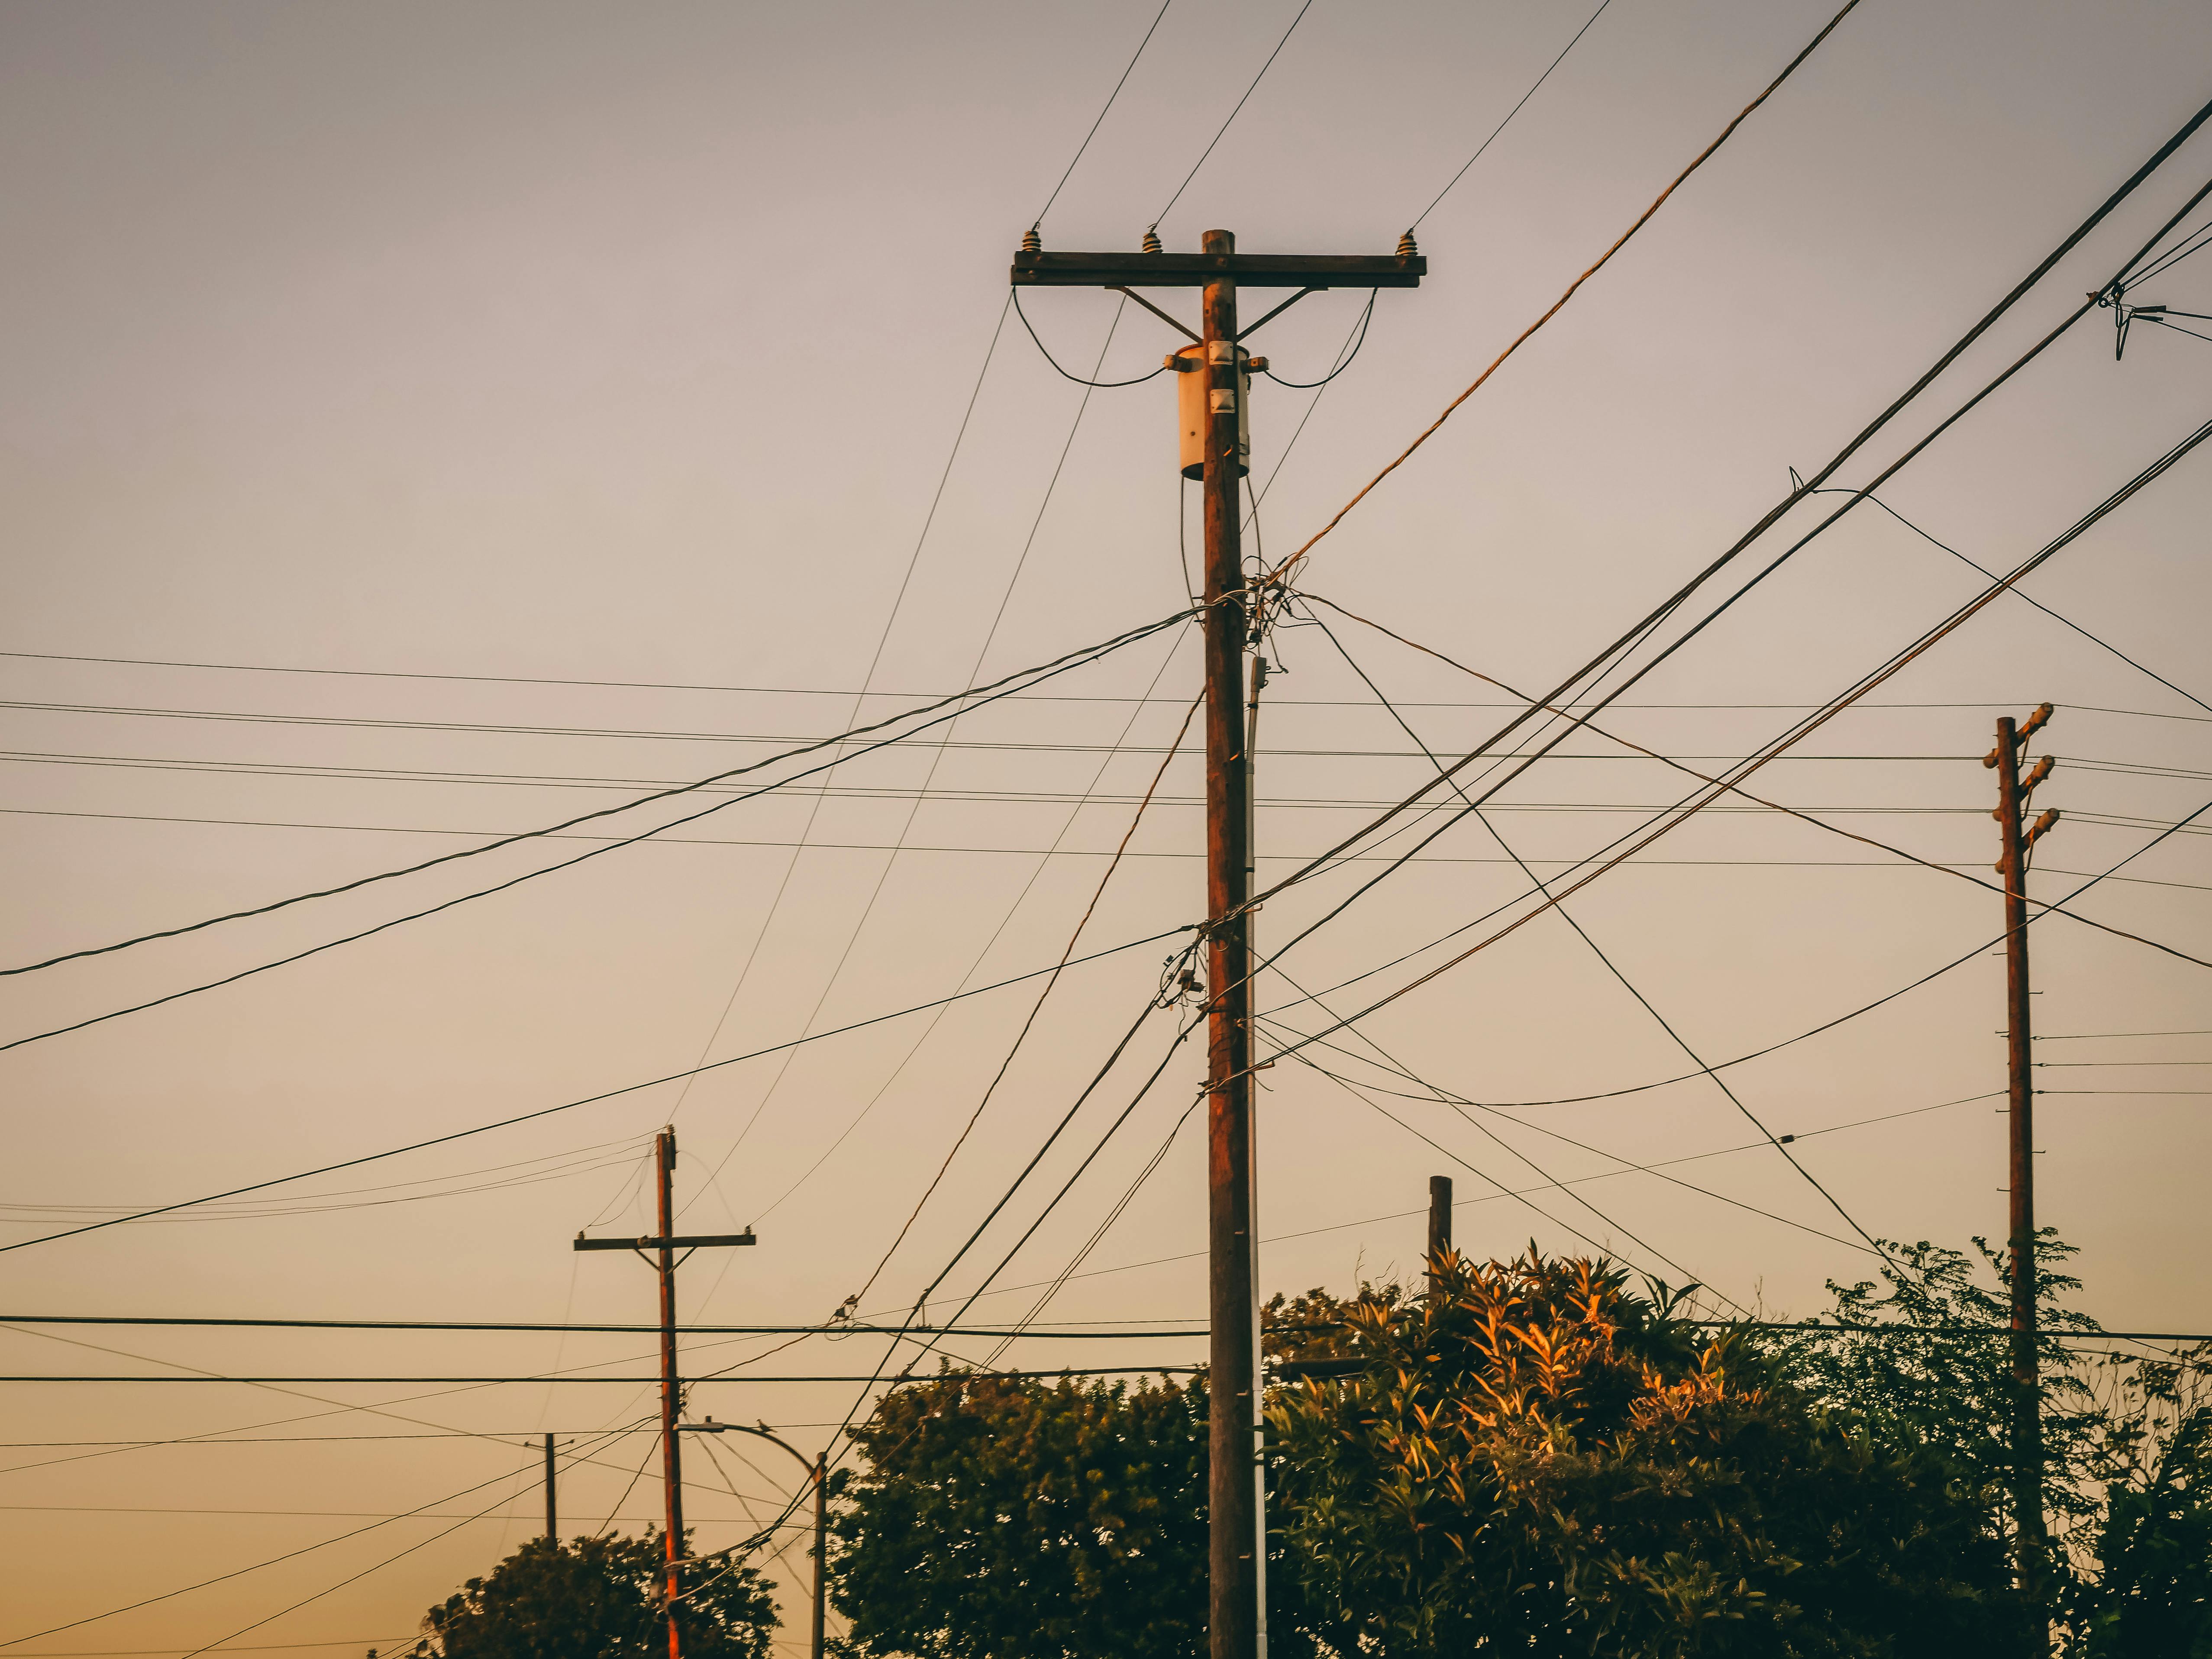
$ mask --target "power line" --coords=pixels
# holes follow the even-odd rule
[[[2212,705],[2142,664],[2081,624],[2015,587],[2012,592],[2018,598],[2206,712],[2212,715]],[[1986,579],[1995,580],[1994,574],[1955,548],[1942,541],[1878,497],[1869,497],[1873,503],[1927,542],[1955,558]]]
[[[1353,1018],[1359,1018],[1425,983],[1504,938],[1698,814],[1789,745],[1802,740],[1852,701],[1875,688],[1947,637],[2012,586],[2052,557],[2164,473],[2212,434],[2212,422],[2207,422],[2142,470],[2065,531],[2029,556],[2008,574],[1926,630],[1912,644],[1893,653],[1881,667],[1863,676],[1820,712],[1799,721],[1765,748],[1761,756],[1741,763],[1713,785],[1713,791],[1697,799],[1695,793],[1634,832],[1637,839],[1559,891],[1547,896],[1544,902],[1527,911],[1485,939],[1382,999]],[[1274,952],[1276,960],[1368,892],[1393,872],[1387,867]],[[1327,860],[1325,856],[1256,896],[1261,902],[1306,877]],[[1472,801],[1414,846],[1417,852],[1476,809]],[[1704,627],[1703,622],[1637,672],[1637,678],[1649,672]],[[1478,750],[1449,769],[1439,769],[1439,781],[1450,782],[1453,774],[1481,752]],[[2162,945],[2157,949],[2211,966]],[[1510,775],[1516,777],[1534,763],[1534,757]],[[1432,786],[1425,785],[1408,800],[1416,800]],[[1340,850],[1359,838],[1356,836],[1339,844]],[[1492,784],[1485,798],[1504,786]],[[2185,826],[2177,824],[2164,833],[2171,835]],[[1564,728],[1553,744],[1565,739]],[[1769,572],[1781,562],[1778,560],[1767,567]],[[1727,603],[1747,590],[1747,585]]]
[[[350,1159],[33,1238],[0,1245],[0,1254],[53,1242],[112,1226],[231,1198],[461,1139],[676,1081],[696,1073],[738,1064],[808,1042],[820,1041],[939,1006],[942,1003],[981,995],[1054,971],[1048,967],[885,1014],[664,1076]],[[1066,967],[1095,961],[1191,931],[1188,925],[1091,953]]]
[[[1654,1019],[1671,1041],[1698,1066],[1738,1111],[1878,1255],[1882,1252],[1875,1238],[1797,1158],[1693,1048],[1670,1022],[1555,897],[1543,881],[1522,861],[1455,780],[1453,789],[1502,850],[1515,860],[1524,877],[1534,884],[1562,921],[1578,936],[1611,975]],[[1419,744],[1441,776],[1445,775],[1442,765],[1365,670],[1353,659],[1333,629],[1317,617],[1314,620],[1346,662],[1413,740]]]
[[[1155,216],[1151,229],[1156,231],[1159,222],[1164,221],[1235,119],[1309,9],[1313,0],[1305,0],[1254,78],[1175,192]]]
[[[630,842],[619,842],[600,846],[557,864],[540,867],[486,888],[477,890],[408,914],[381,922],[335,939],[328,940],[294,953],[207,981],[141,1002],[78,1020],[65,1025],[35,1033],[0,1044],[1,1052],[80,1030],[99,1024],[143,1012],[204,992],[222,988],[254,975],[290,964],[322,952],[358,941],[411,921],[421,920],[476,899],[492,896],[538,877],[568,868],[586,860],[649,837],[664,829],[690,822],[720,810],[730,802],[724,802],[672,821],[671,824],[642,832]],[[198,927],[214,925],[210,921],[160,933],[145,935],[125,944],[143,943],[153,939],[170,937],[179,932],[189,932]],[[1158,630],[1160,624],[1141,629],[1115,642],[1115,648]],[[474,848],[424,861],[424,865],[470,855],[488,848]],[[101,954],[104,951],[125,948],[119,945],[75,953],[70,957],[57,957],[53,962],[72,959],[75,956]],[[288,900],[271,906],[263,907],[263,911],[236,913],[240,915],[260,914],[298,900]],[[871,747],[879,747],[899,739],[895,738],[884,739]],[[352,885],[362,885],[367,882],[386,878],[383,877],[371,877]],[[823,767],[811,769],[824,770],[839,763],[834,760]],[[1183,618],[1179,615],[1170,623],[1180,622]],[[21,973],[28,969],[4,970]],[[234,918],[224,917],[213,920],[222,921]],[[1052,672],[1066,672],[1060,667]],[[38,966],[52,966],[50,962]],[[694,1071],[708,1068],[695,1066]]]
[[[1650,637],[1711,577],[1729,563],[1794,506],[1827,481],[1853,453],[1960,356],[2066,253],[2108,215],[2205,119],[2212,118],[2212,103],[2208,103],[2156,154],[2103,204],[1914,382],[1809,479],[1798,483],[1787,496],[1727,549],[1651,611],[1540,699],[1534,701],[1517,715],[1451,767],[1445,775],[1447,779],[1512,734],[1540,708],[1548,709],[1572,698],[1577,686],[1591,682],[1626,659],[1626,653]],[[1657,668],[1814,539],[1832,526],[1863,500],[1925,451],[1934,441],[2037,357],[2097,303],[2094,295],[1924,435],[1833,513],[1801,537],[1632,674],[1595,703],[1573,705],[1601,711]],[[1422,799],[1435,785],[1432,781],[1413,793],[1400,806],[1338,844],[1337,848],[1312,862],[1316,869]],[[2123,267],[2112,281],[2117,283],[2168,229],[2212,191],[2212,182],[2207,182]],[[1303,879],[1310,871],[1295,873],[1255,896],[1261,902],[1296,881]],[[1538,757],[1565,740],[1567,728],[1564,728],[1535,753]],[[1480,380],[1427,430],[1431,431],[1481,383]],[[1276,571],[1270,580],[1278,582],[1301,555],[1295,555]],[[1364,489],[1331,520],[1331,528],[1367,493]],[[1822,712],[1822,718],[1832,718],[1836,707],[1832,701]],[[1365,488],[1371,489],[1389,468]],[[1525,764],[1511,775],[1516,777],[1527,769]]]
[[[0,1641],[0,1650],[166,1601],[270,1566],[357,1536],[492,1486],[506,1482],[530,1471],[527,1467],[520,1471],[507,1471],[411,1510],[380,1518],[366,1526],[182,1588],[4,1641]],[[193,1379],[138,1379],[147,1381],[183,1381]],[[511,1493],[498,1500],[501,1504],[511,1500]]]
[[[145,659],[0,650],[0,659],[276,674],[604,689],[636,689],[758,695],[851,697],[869,696],[933,699],[947,695],[940,691],[850,690],[831,688],[740,685],[686,682],[643,682],[568,678],[533,678]],[[1650,710],[1777,710],[1807,708],[1811,705],[1766,703],[1622,703],[1616,707]],[[1886,709],[1980,709],[2013,707],[2029,698],[2018,697],[1972,702],[1922,702],[1870,703],[1866,708]],[[1014,693],[1006,701],[1120,703],[1146,699],[1097,695]],[[1401,708],[1517,708],[1518,703],[1401,701]],[[1275,707],[1368,707],[1366,701],[1284,698],[1273,699]],[[2100,713],[2162,719],[2196,718],[2152,711],[2112,709],[2069,703],[2069,713]],[[577,729],[576,735],[661,735]],[[456,725],[452,729],[492,731],[533,729]],[[722,734],[687,734],[721,740],[742,740]],[[1158,702],[1179,703],[1177,698],[1151,698]]]
[[[1408,226],[1407,235],[1413,233],[1482,155],[1607,8],[1612,0],[1601,0],[1601,3],[1468,159]]]
[[[508,1321],[364,1320],[305,1317],[0,1314],[0,1325],[40,1325],[291,1329],[390,1332],[654,1334],[664,1328],[658,1324]],[[689,1323],[673,1327],[681,1335],[816,1335],[836,1336],[904,1334],[906,1330],[931,1331],[941,1335],[988,1337],[1028,1336],[1071,1340],[1158,1340],[1191,1335],[1192,1331],[1152,1328],[1103,1330],[1015,1329],[991,1327],[894,1327],[842,1321],[798,1325]]]
[[[2004,940],[2001,935],[1978,944],[1963,955],[1885,995],[1792,1036],[1728,1060],[1714,1063],[1712,1070],[1724,1070],[1754,1060],[1822,1034],[1899,999],[1978,957]],[[1705,1076],[1701,1070],[1637,1085],[1575,1096],[1485,1103],[1521,1108],[1582,1103],[1649,1091]],[[2104,872],[2091,878],[2067,894],[2061,903],[2069,903],[2175,833],[2168,830],[2135,850]],[[2211,799],[2183,823],[2212,813]],[[2029,917],[2030,926],[2051,912],[2047,908]]]
[[[143,934],[102,946],[82,949],[36,963],[0,970],[0,976],[19,975],[90,957],[108,954],[152,941],[178,937],[226,922],[264,915],[307,901],[332,896],[470,857],[681,795],[696,793],[710,785],[890,727],[921,714],[935,713],[951,705],[986,704],[1013,683],[1053,678],[1186,619],[1186,611],[1066,653],[1047,663],[1017,671],[988,684],[831,737],[809,742],[799,748],[608,808],[601,809],[535,830],[514,835],[488,846],[460,851],[252,908],[218,915],[180,927]],[[865,745],[861,752],[867,752],[957,718],[959,708],[905,732]],[[786,783],[834,768],[835,761],[780,781]],[[744,792],[708,811],[765,791]],[[678,819],[660,829],[672,828],[692,821],[704,813]],[[635,840],[657,833],[650,830]]]
[[[1674,191],[1723,145],[1742,123],[1780,87],[1854,9],[1858,0],[1848,0],[1822,29],[1741,112],[1664,189],[1595,263],[1576,278],[1549,309],[1527,327],[1407,447],[1364,487],[1316,532],[1269,574],[1275,582],[1286,579],[1318,542],[1328,534],[1366,495],[1407,459],[1531,337],[1567,305],[1582,286],[1599,271],[1653,217]],[[2212,116],[2212,105],[2203,113]]]
[[[501,1385],[509,1384],[606,1384],[629,1386],[659,1382],[659,1375],[599,1377],[552,1376],[541,1374],[501,1376],[233,1376],[229,1375],[147,1376],[131,1374],[84,1375],[0,1375],[0,1383],[252,1384]],[[709,1383],[869,1383],[881,1381],[880,1374],[864,1377],[859,1374],[758,1376],[718,1373],[684,1379],[686,1390]],[[1062,1368],[992,1373],[1000,1376],[1038,1377],[1135,1375],[1190,1371],[1200,1368],[1189,1366],[1139,1365],[1121,1367]]]
[[[1048,212],[1126,84],[1137,63],[1160,23],[1173,0],[1164,0],[1087,132],[1035,220],[1032,229],[1041,228],[1042,217]]]
[[[980,672],[998,635],[1014,592],[1026,565],[1090,404],[1091,392],[1085,391],[1057,459],[1039,500],[1039,503],[968,675],[971,682]],[[884,862],[802,1029],[810,1031],[836,988],[882,896],[899,855],[896,847]],[[751,1114],[710,1173],[709,1183],[718,1182],[720,1175],[781,1088],[798,1051],[794,1048],[787,1053]],[[921,810],[921,796],[914,798],[896,838],[902,846]],[[926,790],[933,784],[944,757],[942,748],[933,754],[921,787]],[[1124,310],[1119,306],[1100,348],[1099,360],[1102,364]],[[726,1261],[708,1291],[710,1298],[730,1269]],[[961,981],[962,987],[980,964],[980,957]],[[1017,908],[1028,890],[1027,886],[1014,902]],[[1152,684],[1157,684],[1159,675],[1156,672]],[[948,726],[946,735],[949,739],[952,727]]]

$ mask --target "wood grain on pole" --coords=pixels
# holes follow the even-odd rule
[[[2021,1586],[2039,1595],[2046,1545],[2043,1506],[2043,1453],[2037,1331],[2033,1148],[2033,1098],[2025,843],[2022,833],[2022,794],[2019,767],[2020,738],[2013,718],[1996,721],[1996,764],[2002,853],[2000,863],[2005,890],[2008,1083],[2008,1238],[2014,1400],[2013,1447],[2017,1569]]]
[[[675,1270],[673,1250],[672,1170],[677,1158],[673,1127],[664,1129],[656,1138],[657,1217],[661,1373],[661,1421],[664,1474],[666,1577],[666,1622],[669,1659],[681,1659],[677,1611],[680,1592],[680,1563],[684,1537],[681,1475],[680,1437],[678,1431],[680,1404],[677,1365]]]
[[[1207,425],[1202,486],[1205,545],[1208,963],[1209,1388],[1209,1642],[1211,1659],[1257,1659],[1258,1630],[1254,1416],[1256,1404],[1250,1206],[1253,1171],[1250,958],[1245,906],[1249,897],[1247,799],[1250,786],[1243,699],[1247,621],[1239,529],[1239,400],[1243,392],[1236,359],[1237,283],[1217,276],[1203,288],[1201,335],[1213,408]],[[1234,253],[1231,233],[1206,231],[1202,246],[1209,256]]]

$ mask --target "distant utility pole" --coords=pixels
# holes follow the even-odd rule
[[[545,1528],[545,1536],[550,1544],[557,1548],[559,1539],[557,1522],[555,1436],[550,1431],[544,1436]]]
[[[1430,1199],[1427,1237],[1427,1286],[1430,1300],[1434,1303],[1440,1294],[1441,1265],[1452,1249],[1453,1182],[1449,1176],[1431,1176],[1429,1180]]]
[[[1247,473],[1246,401],[1254,361],[1239,342],[1304,295],[1328,289],[1417,288],[1426,267],[1408,234],[1395,257],[1241,254],[1229,231],[1204,232],[1201,253],[1165,253],[1149,233],[1139,253],[1047,253],[1032,229],[1016,257],[1010,278],[1016,287],[1072,286],[1115,289],[1186,335],[1192,343],[1168,360],[1178,372],[1183,474],[1201,480],[1205,547],[1203,647],[1206,693],[1209,1284],[1210,1288],[1209,1636],[1212,1659],[1262,1659],[1265,1647],[1262,1402],[1256,1378],[1259,1314],[1255,1267],[1250,931],[1252,758],[1245,703],[1245,656],[1258,647],[1258,602],[1241,559],[1239,480]],[[1193,330],[1134,292],[1137,288],[1200,289],[1200,328]],[[1297,291],[1240,331],[1237,305],[1238,286]]]
[[[573,1244],[576,1250],[633,1249],[658,1271],[659,1281],[661,1372],[661,1430],[665,1494],[665,1609],[669,1659],[681,1659],[677,1616],[684,1543],[678,1424],[682,1402],[676,1338],[675,1251],[683,1249],[685,1259],[698,1248],[754,1245],[757,1238],[750,1229],[740,1234],[673,1237],[672,1172],[678,1157],[672,1127],[656,1135],[657,1234],[646,1237],[590,1239],[579,1233]]]
[[[2021,750],[2029,738],[2050,720],[2054,707],[2046,702],[2018,726],[2010,716],[1996,720],[1996,744],[1984,763],[1997,772],[1998,804],[1992,815],[2000,823],[2002,854],[1994,868],[2004,878],[2009,1091],[2008,1117],[2010,1331],[2014,1401],[2013,1441],[2017,1572],[2021,1585],[2040,1599],[2046,1546],[2043,1500],[2044,1457],[2040,1412],[2034,1205],[2033,1063],[2026,878],[2031,847],[2058,822],[2058,811],[2048,809],[2026,830],[2021,824],[2030,794],[2053,770],[2054,761],[2045,756],[2024,780],[2020,770]]]

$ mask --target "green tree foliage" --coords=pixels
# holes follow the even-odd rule
[[[2212,1659],[2212,1385],[2207,1385],[2212,1345],[2203,1345],[2176,1363],[2107,1359],[2101,1431],[2089,1473],[2102,1498],[2094,1535],[2095,1577],[2078,1595],[2072,1612],[2072,1650],[2094,1659],[2131,1659],[2139,1655],[2172,1656],[2172,1659]]]
[[[2046,1517],[2055,1536],[2051,1606],[2063,1651],[2091,1659],[2134,1659],[2135,1655],[2212,1659],[2212,1392],[2207,1386],[2208,1347],[2168,1362],[2081,1343],[2099,1332],[2096,1322],[2066,1305],[2081,1282],[2062,1270],[2075,1251],[2046,1229],[2038,1239],[2038,1295]],[[1856,1413],[1889,1443],[1934,1449],[1976,1473],[2002,1533],[2010,1535],[2013,1387],[2008,1337],[1962,1338],[1958,1328],[2003,1327],[2010,1319],[2007,1255],[1976,1238],[1974,1256],[1923,1243],[1895,1247],[1878,1280],[1832,1285],[1836,1322],[1877,1328],[1794,1340],[1784,1364],[1800,1388]]]
[[[1206,1650],[1208,1400],[1204,1384],[1055,1382],[951,1373],[891,1393],[855,1436],[865,1468],[845,1485],[831,1522],[833,1601],[850,1623],[850,1650],[861,1656],[913,1655],[923,1659],[1200,1659]],[[1311,1621],[1277,1549],[1269,1565],[1270,1652],[1277,1659],[1302,1659],[1314,1651]]]
[[[666,1653],[665,1626],[659,1601],[665,1582],[664,1546],[657,1532],[638,1538],[580,1536],[567,1545],[536,1539],[427,1613],[410,1659],[643,1659]],[[710,1560],[688,1568],[677,1620],[686,1659],[766,1659],[777,1616],[766,1579],[750,1567]]]
[[[1204,1395],[1176,1384],[1054,1383],[954,1373],[890,1394],[855,1437],[866,1467],[846,1486],[831,1523],[834,1596],[856,1653],[939,1659],[1187,1659],[1205,1649],[1206,1434]]]
[[[1356,1628],[1356,1646],[1374,1654],[1929,1656],[2002,1651],[2018,1620],[1986,1495],[1968,1469],[1936,1447],[1889,1445],[1845,1414],[1820,1409],[1750,1346],[1732,1337],[1705,1341],[1675,1319],[1663,1286],[1640,1297],[1605,1262],[1542,1260],[1533,1252],[1511,1264],[1446,1261],[1434,1299],[1369,1294],[1341,1309],[1355,1373],[1282,1391],[1269,1412],[1281,1467],[1285,1534],[1307,1595]]]

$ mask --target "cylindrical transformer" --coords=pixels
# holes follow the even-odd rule
[[[1181,473],[1186,479],[1202,479],[1205,437],[1212,411],[1212,389],[1203,344],[1192,343],[1168,357],[1167,364],[1177,373]],[[1241,346],[1231,348],[1226,342],[1218,342],[1221,349],[1234,349],[1238,369],[1237,391],[1238,419],[1237,470],[1239,477],[1249,472],[1251,357]]]

